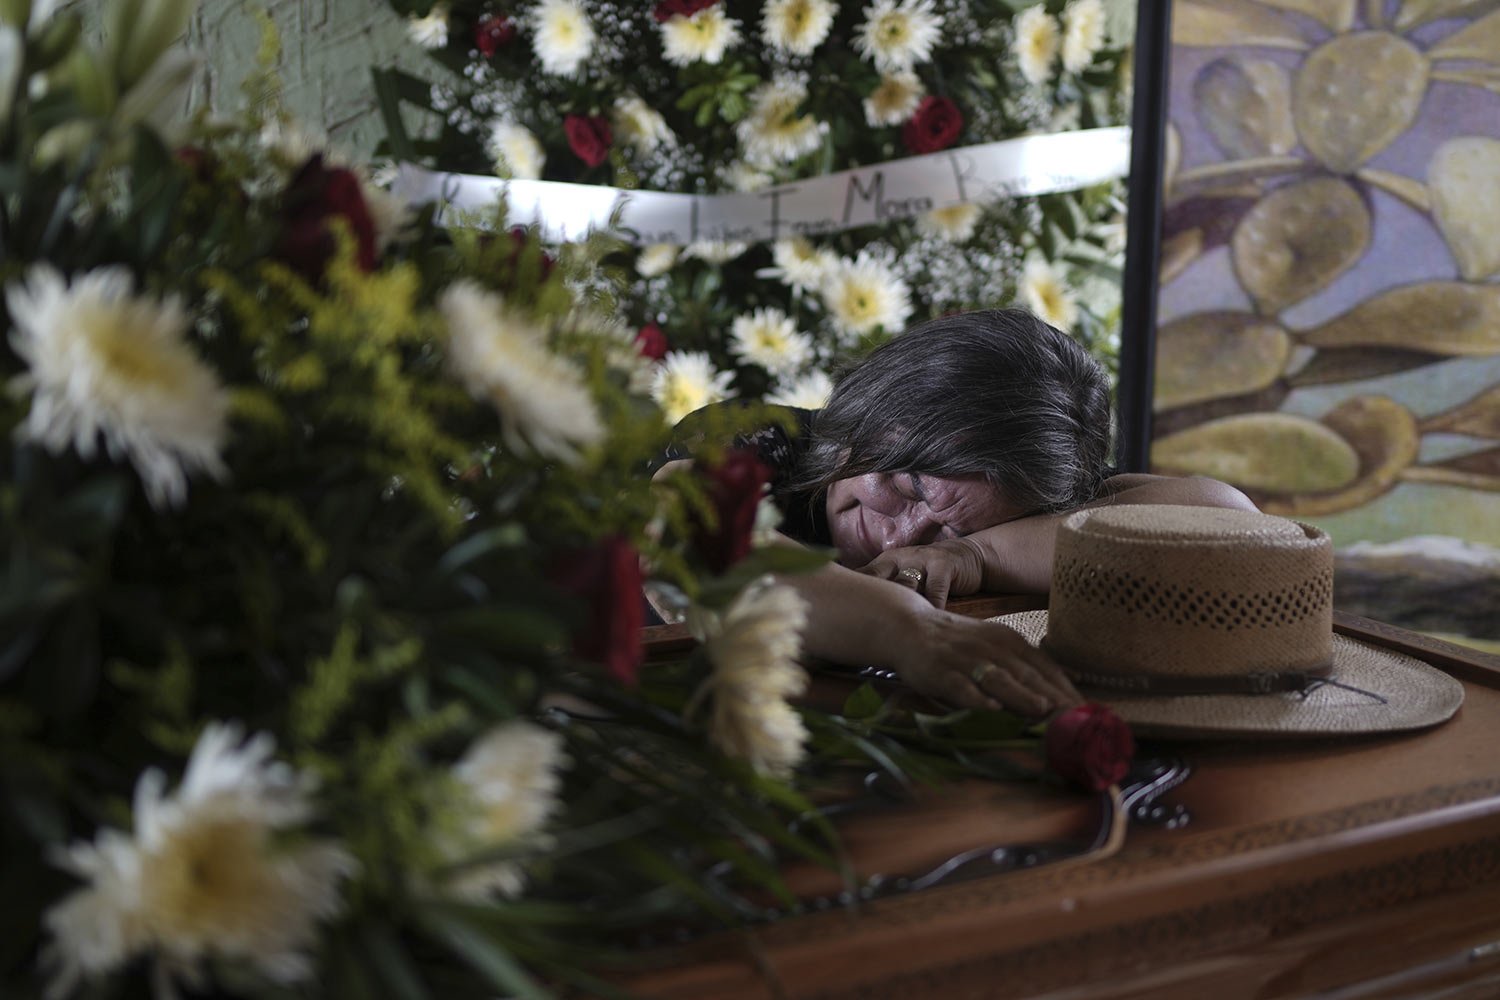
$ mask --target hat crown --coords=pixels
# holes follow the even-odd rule
[[[1266,672],[1323,671],[1331,663],[1333,554],[1329,536],[1315,527],[1251,511],[1165,506],[1123,506],[1090,509],[1072,514],[1059,528],[1051,593],[1048,650],[1066,665],[1081,672],[1191,677],[1224,677]]]

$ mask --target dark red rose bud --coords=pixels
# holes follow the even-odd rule
[[[948,97],[929,95],[922,100],[913,116],[903,128],[902,139],[908,150],[914,154],[925,154],[940,151],[952,145],[962,131],[964,123],[963,116],[955,102]]]
[[[550,578],[561,588],[584,602],[587,608],[585,620],[574,635],[574,653],[581,659],[602,664],[615,679],[628,686],[636,683],[643,654],[641,629],[644,623],[643,577],[638,553],[628,541],[614,535],[595,546],[566,553],[554,565]]]
[[[526,228],[517,226],[510,229],[509,236],[513,248],[509,261],[512,271],[518,266],[521,256],[527,247],[528,235]],[[555,264],[554,259],[543,250],[539,256],[540,267],[539,272],[539,280],[544,283],[549,277]]]
[[[484,57],[492,57],[502,48],[508,46],[518,33],[514,20],[503,14],[487,14],[476,23],[474,29],[475,46]]]
[[[284,226],[275,255],[311,281],[320,281],[328,262],[335,254],[336,244],[331,222],[337,218],[344,219],[356,243],[356,260],[362,271],[371,272],[376,266],[376,239],[374,222],[365,201],[358,177],[349,169],[325,167],[322,155],[314,155],[294,176],[284,194],[282,217]]]
[[[689,17],[702,10],[713,6],[720,0],[660,0],[653,9],[653,18],[658,23],[664,23],[675,16]]]
[[[637,332],[634,342],[640,354],[654,361],[660,361],[666,354],[669,347],[666,335],[659,325],[654,322],[649,322]]]
[[[1070,783],[1092,791],[1105,789],[1119,781],[1126,775],[1135,751],[1135,743],[1129,726],[1107,706],[1089,703],[1063,711],[1047,725],[1044,741],[1048,767]]]
[[[715,526],[711,528],[700,522],[695,527],[692,546],[713,573],[721,574],[745,557],[750,551],[756,515],[766,484],[772,480],[773,470],[762,461],[754,449],[740,448],[729,452],[718,466],[700,467],[700,472],[708,481],[708,497],[717,516]]]
[[[606,160],[613,140],[612,131],[607,118],[599,116],[567,115],[564,120],[564,130],[571,149],[576,156],[590,167],[597,167]]]

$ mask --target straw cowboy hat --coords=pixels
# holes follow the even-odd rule
[[[1048,610],[999,617],[1061,663],[1085,695],[1107,703],[1143,734],[1168,737],[1348,735],[1423,728],[1451,718],[1463,700],[1463,687],[1450,676],[1414,658],[1332,634],[1333,550],[1328,535],[1316,527],[1256,512],[1195,507],[1137,505],[1087,509],[1071,515],[1059,527]]]

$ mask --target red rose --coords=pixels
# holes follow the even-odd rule
[[[282,214],[284,227],[276,248],[276,255],[309,280],[318,281],[337,248],[330,221],[336,218],[343,218],[356,242],[356,260],[362,271],[372,271],[376,264],[376,240],[374,223],[364,199],[359,179],[352,171],[341,168],[327,169],[320,154],[309,159],[293,178],[285,191]]]
[[[590,167],[597,167],[606,160],[613,140],[612,131],[607,119],[602,116],[567,115],[564,120],[564,129],[572,152]]]
[[[476,23],[474,29],[475,45],[482,55],[488,58],[494,56],[499,49],[508,45],[516,37],[517,29],[514,21],[504,14],[487,14]]]
[[[555,564],[551,577],[557,585],[587,604],[587,617],[574,638],[574,654],[582,659],[603,664],[611,675],[623,684],[635,684],[643,655],[641,628],[644,623],[643,580],[638,553],[626,539],[615,535],[592,547],[567,553]]]
[[[1103,790],[1125,777],[1136,749],[1130,727],[1108,707],[1094,702],[1063,711],[1048,724],[1044,740],[1048,767],[1069,782],[1090,790]]]
[[[633,340],[640,354],[654,361],[660,361],[668,351],[668,343],[666,335],[659,325],[654,322],[649,322],[641,328]]]
[[[526,248],[528,240],[528,233],[525,227],[516,226],[509,231],[509,236],[512,246],[512,252],[509,259],[510,268],[513,273],[520,264],[521,257]],[[539,281],[544,282],[548,279],[556,261],[543,251],[539,256],[540,265]]]
[[[702,475],[708,479],[708,496],[716,515],[716,526],[711,529],[701,522],[695,527],[693,545],[712,573],[721,574],[749,554],[756,513],[766,485],[772,478],[773,470],[762,461],[755,449],[739,448],[729,452],[720,465],[700,468]]]
[[[957,139],[963,128],[964,122],[962,114],[954,101],[947,97],[929,95],[922,100],[913,116],[904,126],[902,134],[903,141],[908,150],[914,154],[924,154],[936,152],[949,147]]]
[[[653,18],[658,23],[664,23],[675,16],[690,17],[700,11],[715,5],[719,0],[660,0],[653,9]]]

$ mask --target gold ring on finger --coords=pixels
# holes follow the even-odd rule
[[[984,679],[991,673],[999,669],[993,663],[983,662],[974,667],[970,674],[971,680],[977,685],[982,687]]]

